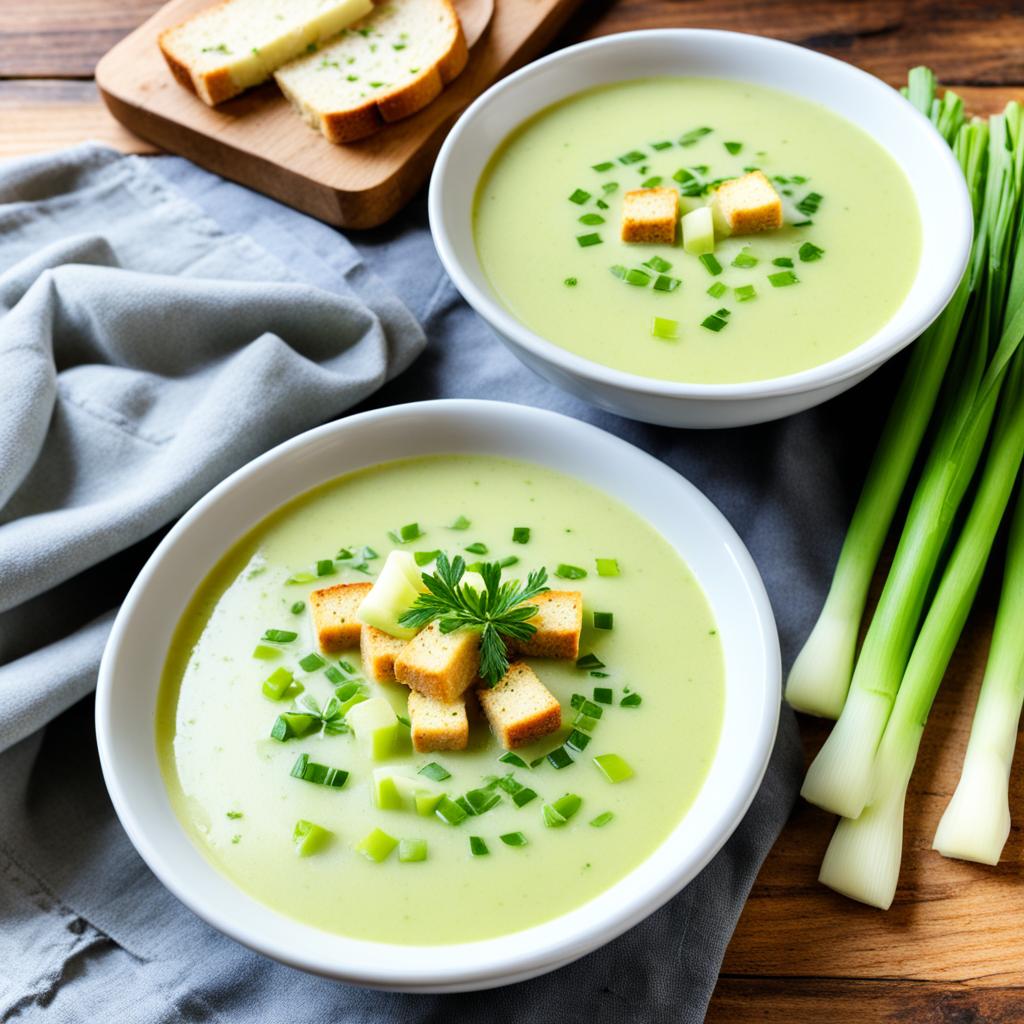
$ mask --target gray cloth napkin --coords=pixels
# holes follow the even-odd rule
[[[785,710],[768,775],[750,811],[723,851],[681,895],[624,936],[566,969],[507,989],[447,997],[377,993],[312,977],[264,959],[211,930],[165,891],[135,854],[112,813],[98,770],[88,693],[113,610],[165,525],[231,469],[280,439],[364,401],[363,407],[453,396],[497,398],[557,409],[622,435],[683,472],[721,507],[750,546],[774,601],[787,665],[815,616],[842,536],[862,458],[846,433],[847,402],[764,427],[717,433],[682,432],[635,424],[595,410],[545,384],[519,364],[459,298],[434,256],[422,200],[385,228],[347,241],[331,229],[176,159],[125,160],[97,148],[0,166],[0,301],[10,310],[0,321],[0,750],[0,899],[0,1018],[153,1023],[166,1021],[271,1022],[556,1022],[574,1024],[700,1022],[713,989],[724,950],[755,875],[795,800],[801,759],[794,717]],[[431,342],[415,369],[367,397],[413,359],[423,341],[405,308],[423,325]]]

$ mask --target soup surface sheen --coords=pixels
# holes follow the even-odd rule
[[[214,864],[252,897],[309,924],[353,937],[397,943],[429,944],[471,941],[526,928],[571,910],[607,889],[647,857],[680,821],[702,784],[719,740],[724,691],[723,655],[712,614],[700,586],[670,544],[623,505],[587,485],[539,466],[481,456],[441,456],[390,463],[340,478],[285,505],[240,541],[204,581],[179,625],[163,678],[157,724],[158,751],[172,803],[186,830]],[[526,770],[499,763],[500,747],[481,718],[472,719],[467,751],[416,755],[406,742],[390,763],[415,769],[436,760],[452,774],[442,785],[453,797],[509,771],[540,795],[520,809],[505,796],[496,808],[455,826],[405,810],[378,810],[372,796],[372,768],[351,735],[314,736],[280,743],[268,736],[276,716],[291,705],[263,697],[260,684],[276,666],[286,666],[322,705],[334,690],[322,668],[304,673],[297,661],[315,648],[307,609],[292,610],[316,587],[371,578],[337,560],[334,575],[298,585],[286,580],[347,548],[373,547],[372,572],[395,545],[386,532],[415,518],[424,534],[404,548],[455,552],[482,541],[493,558],[520,556],[510,575],[566,563],[588,569],[581,581],[549,580],[553,588],[582,590],[585,610],[581,652],[594,652],[605,664],[606,679],[566,662],[530,660],[535,671],[563,705],[563,729],[521,753],[529,761],[562,744],[571,727],[570,696],[612,686],[615,700],[604,708],[586,751],[560,771],[547,762]],[[370,862],[354,846],[376,826],[396,838],[427,839],[429,857],[420,863]],[[313,760],[351,772],[343,789],[332,789],[290,777],[291,766],[303,751]],[[298,858],[291,834],[299,818],[319,824],[335,835],[317,855]],[[561,828],[545,827],[541,805],[570,792],[582,797],[582,809]],[[276,660],[258,661],[251,654],[267,628],[298,632]],[[611,752],[626,758],[635,776],[614,786],[594,767],[591,756]],[[408,691],[397,684],[367,684],[372,695],[384,694],[403,715]],[[621,575],[603,578],[594,571],[596,558],[617,558]],[[593,629],[593,611],[613,612],[613,630]],[[509,832],[523,832],[529,845],[514,849],[498,839]],[[472,856],[469,835],[482,837],[490,853]],[[512,543],[513,527],[530,527],[528,544]],[[621,707],[626,688],[642,697],[640,707]],[[588,824],[606,810],[615,817],[601,828]],[[472,522],[464,531],[447,528],[462,515]],[[358,668],[356,651],[340,656]]]
[[[823,107],[783,92],[739,82],[699,78],[653,78],[628,81],[584,92],[544,110],[514,131],[494,154],[479,183],[474,206],[475,240],[481,264],[496,296],[518,320],[547,340],[597,363],[650,378],[696,383],[734,383],[782,376],[820,365],[854,349],[885,324],[908,293],[919,264],[921,229],[915,197],[901,167],[862,130]],[[761,168],[782,196],[785,223],[780,230],[717,240],[714,256],[723,270],[715,274],[681,247],[678,230],[675,246],[624,243],[620,239],[623,193],[643,187],[669,187],[681,190],[683,207],[705,203],[707,195],[687,197],[709,182],[736,177]],[[670,339],[652,335],[654,317],[676,323]],[[682,283],[668,291],[654,289],[659,272]],[[613,275],[612,267],[642,272],[634,284]],[[768,278],[790,269],[797,282],[773,284]],[[722,309],[724,325],[701,326]]]

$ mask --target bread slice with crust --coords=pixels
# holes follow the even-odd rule
[[[347,143],[369,136],[388,123],[408,117],[429,104],[463,69],[469,57],[465,37],[451,0],[388,0],[329,44],[280,68],[275,74],[277,84],[307,122],[333,143]]]
[[[561,728],[561,707],[559,702],[543,684],[530,667],[521,661],[512,664],[499,682],[491,688],[480,687],[477,692],[478,699],[492,731],[506,749],[522,747]]]
[[[309,596],[309,604],[317,643],[321,650],[327,653],[334,653],[359,647],[362,624],[356,616],[358,608],[372,587],[371,583],[350,583],[337,585],[312,591]]]
[[[469,726],[465,701],[461,697],[451,702],[442,702],[411,690],[409,694],[408,709],[411,726],[411,738],[414,749],[420,753],[445,750],[464,750],[468,744]]]
[[[521,655],[531,657],[574,659],[578,657],[582,623],[583,602],[581,593],[577,591],[564,591],[548,590],[530,599],[529,603],[537,606],[537,614],[527,621],[537,630],[527,641],[511,641],[509,647]]]
[[[372,10],[371,0],[223,0],[219,4],[203,9],[184,22],[162,32],[158,41],[162,53],[176,79],[209,105],[216,105],[268,79],[278,67],[337,35],[340,31]]]

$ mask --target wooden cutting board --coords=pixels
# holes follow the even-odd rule
[[[173,0],[103,56],[96,69],[97,85],[108,108],[129,130],[170,152],[183,156],[211,171],[273,197],[329,223],[346,228],[370,228],[387,221],[405,205],[426,181],[443,139],[461,111],[498,78],[535,57],[554,36],[580,0],[455,0],[471,52],[466,69],[433,103],[409,119],[390,125],[370,138],[343,147],[331,144],[297,116],[272,82],[212,109],[174,81],[156,44],[160,32],[210,4],[212,0]]]

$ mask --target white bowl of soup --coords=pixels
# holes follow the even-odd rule
[[[682,29],[627,33],[576,45],[529,65],[486,91],[463,115],[443,145],[430,183],[430,221],[437,252],[459,291],[520,359],[545,378],[591,402],[631,418],[672,426],[719,427],[757,423],[801,411],[848,389],[921,334],[949,300],[966,265],[972,233],[972,213],[962,173],[946,142],[896,90],[852,66],[793,45],[736,33]],[[773,194],[780,221],[736,220],[736,235],[717,222],[710,252],[695,228],[724,183],[760,173]],[[655,242],[622,241],[628,193],[651,195],[654,190],[675,205],[679,225],[667,241],[668,213],[650,215]],[[693,224],[693,252],[681,244],[688,222]]]
[[[245,466],[209,493],[173,527],[144,568],[120,610],[101,665],[95,716],[104,777],[121,822],[148,866],[179,899],[228,936],[285,963],[357,984],[407,991],[464,991],[526,979],[570,962],[635,925],[688,883],[736,829],[760,782],[773,744],[780,701],[779,647],[769,601],[750,555],[723,517],[692,485],[651,456],[589,425],[547,411],[496,402],[439,400],[360,414],[301,435]],[[561,724],[533,742],[506,750],[479,710],[471,712],[463,749],[416,751],[409,730],[412,691],[397,682],[375,682],[359,651],[320,647],[310,607],[314,591],[376,581],[392,550],[412,554],[424,573],[434,573],[438,554],[499,563],[504,580],[521,580],[545,566],[550,588],[582,594],[582,630],[574,657],[520,657],[561,706]],[[372,706],[391,720],[387,747],[369,746],[354,709]],[[312,732],[280,730],[312,697],[326,720]],[[400,778],[405,798],[381,783]]]

